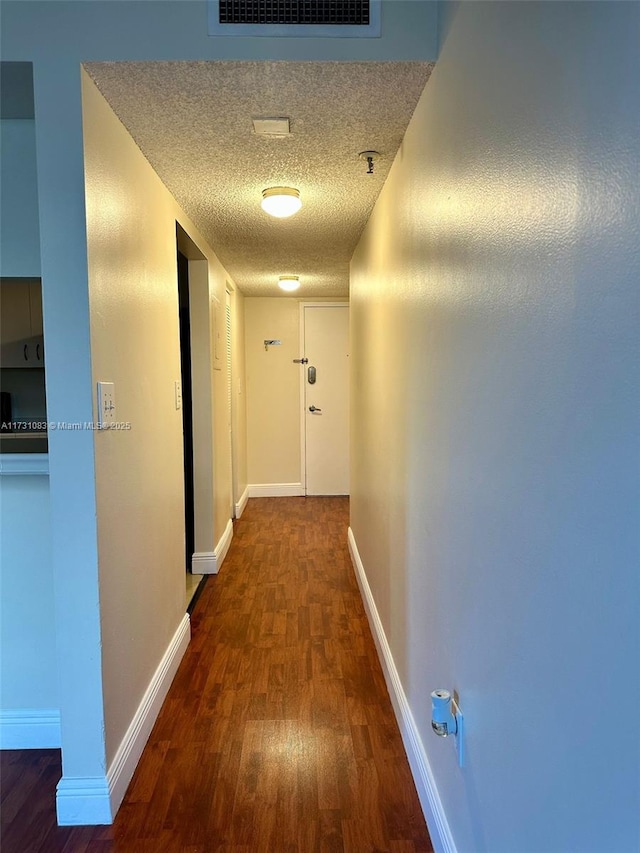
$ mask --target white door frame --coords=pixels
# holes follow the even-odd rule
[[[300,431],[301,475],[302,494],[306,496],[306,405],[305,401],[306,393],[307,364],[302,364],[300,374]],[[350,300],[341,301],[300,301],[299,306],[299,358],[306,357],[305,349],[305,332],[304,309],[308,307],[350,307]]]
[[[236,514],[235,508],[238,500],[236,478],[237,471],[236,442],[234,424],[234,382],[235,376],[234,353],[234,339],[235,322],[234,311],[235,303],[234,299],[235,295],[232,284],[226,280],[225,297],[225,347],[227,355],[227,373],[226,378],[227,382],[228,428],[229,434],[230,476],[231,485],[230,492],[230,518],[235,518]]]

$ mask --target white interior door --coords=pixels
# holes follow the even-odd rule
[[[304,366],[304,426],[306,495],[349,495],[349,307],[347,303],[338,305],[332,304],[303,305],[304,356],[309,360]]]

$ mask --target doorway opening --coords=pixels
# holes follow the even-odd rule
[[[185,567],[188,574],[192,573],[192,559],[195,549],[195,510],[193,444],[193,408],[191,340],[189,277],[189,263],[187,258],[178,248],[177,254],[178,288],[180,342],[182,419],[183,427],[185,534]]]
[[[188,589],[190,578],[195,588],[196,579],[217,572],[217,560],[214,525],[216,506],[216,468],[214,454],[214,372],[223,367],[222,337],[218,327],[218,303],[211,287],[208,260],[180,225],[176,222],[178,260],[179,300],[183,402],[185,529],[185,554]]]

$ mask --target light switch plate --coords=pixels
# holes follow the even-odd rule
[[[107,429],[116,422],[115,389],[113,382],[97,382],[97,389],[98,425],[100,429]]]

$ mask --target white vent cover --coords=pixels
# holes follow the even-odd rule
[[[209,36],[316,37],[376,38],[381,36],[381,0],[207,0],[208,10],[208,32]]]
[[[256,135],[271,137],[285,137],[291,134],[289,117],[252,117],[253,128]]]

